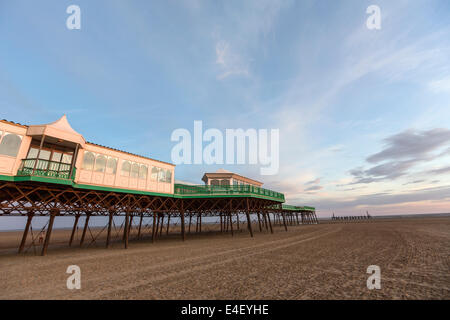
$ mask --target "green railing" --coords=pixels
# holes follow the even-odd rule
[[[283,210],[298,211],[315,211],[315,209],[314,207],[304,206],[298,206],[283,204],[282,207]]]
[[[204,196],[236,195],[246,194],[263,196],[272,198],[278,201],[285,202],[284,194],[270,190],[254,186],[248,185],[215,186],[207,185],[193,185],[175,184],[174,189],[176,194],[181,195]]]
[[[69,164],[46,160],[38,159],[23,159],[20,167],[17,173],[17,176],[36,176],[53,178],[60,179],[73,180],[75,176],[76,169],[74,168],[72,172],[72,176],[70,176],[70,171],[71,165]]]

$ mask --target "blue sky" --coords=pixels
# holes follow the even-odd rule
[[[89,141],[168,161],[174,144],[169,137],[176,128],[193,129],[193,120],[202,120],[204,128],[280,129],[280,172],[273,176],[259,176],[259,165],[178,165],[175,179],[199,183],[203,172],[224,168],[264,181],[267,187],[285,193],[289,203],[317,206],[320,215],[370,212],[376,214],[450,211],[450,2],[446,0],[382,1],[378,0],[302,1],[259,0],[251,1],[118,1],[0,1],[0,117],[25,124],[51,123],[65,113],[73,127]],[[381,9],[381,30],[369,30],[366,26],[366,7],[377,4]],[[81,8],[81,30],[68,30],[66,8],[74,3]]]

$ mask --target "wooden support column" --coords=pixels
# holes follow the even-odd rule
[[[219,216],[220,214],[220,232],[223,233],[223,223],[222,212],[220,212]]]
[[[141,231],[142,224],[143,218],[143,214],[141,211],[139,226],[137,238],[140,239]]]
[[[162,212],[161,217],[161,223],[160,225],[159,236],[163,235],[162,234],[163,227],[164,221],[164,215]]]
[[[155,240],[156,223],[157,218],[156,216],[156,212],[154,210],[153,214],[153,218],[152,231],[152,242],[156,241]]]
[[[158,211],[157,218],[156,228],[155,235],[155,239],[157,239],[159,230],[160,228],[159,229],[160,224],[161,216],[159,212]]]
[[[57,216],[55,215],[59,215],[59,209],[52,209],[50,213],[49,223],[47,229],[46,235],[42,249],[41,256],[45,256],[47,252],[47,250],[50,240],[52,230],[55,217]]]
[[[285,229],[285,231],[288,231],[287,228],[286,220],[284,211],[282,210],[281,209],[282,219],[283,217],[283,222]],[[281,208],[281,205],[280,206]]]
[[[77,214],[75,217],[75,219],[69,242],[69,246],[72,246],[73,241],[75,233],[77,228],[78,222],[80,215],[81,214]]]
[[[227,215],[225,218],[224,224],[225,232],[228,232],[229,228],[229,220]]]
[[[184,208],[184,204],[183,200],[180,200],[181,204],[181,209],[180,213],[181,217],[181,229],[182,237],[182,241],[185,241],[185,222],[184,218],[185,218]]]
[[[81,248],[84,242],[85,237],[88,226],[89,221],[91,214],[91,213],[88,212],[86,216],[85,223],[83,230],[82,235],[80,242],[80,246]]]
[[[272,225],[270,218],[270,214],[271,213],[267,212],[267,218],[268,220],[271,233],[273,234],[273,230]]]
[[[234,236],[233,227],[232,216],[232,212],[230,209],[229,219],[231,234],[233,236]]]
[[[130,215],[129,218],[129,222],[128,237],[131,233],[132,227],[133,215]]]
[[[127,249],[128,249],[129,235],[129,230],[130,226],[129,222],[130,218],[129,206],[128,206],[126,211],[125,222],[123,238],[124,244],[124,248]]]
[[[201,234],[202,230],[202,214],[200,211],[200,220],[199,231]]]
[[[262,213],[263,214],[264,222],[266,230],[270,229],[268,227],[267,217],[267,213],[264,209]]]
[[[250,233],[251,237],[253,237],[252,225],[251,224],[250,215],[249,200],[250,199],[246,198],[246,205],[247,209],[246,212],[248,228]]]
[[[189,221],[188,232],[190,235],[191,231],[191,227],[192,217],[192,212],[189,212]]]
[[[240,225],[239,212],[236,213],[237,219],[237,230],[240,230]]]
[[[33,212],[29,212],[27,216],[27,220],[23,235],[19,248],[18,253],[22,253],[25,245],[26,243],[27,236],[29,231],[34,214]]]
[[[109,212],[109,217],[107,233],[106,244],[106,248],[109,248],[110,246],[110,240],[112,227],[113,221],[113,216],[114,212],[115,211],[111,210]]]
[[[168,218],[167,225],[166,235],[170,234],[169,233],[170,223],[170,216],[171,218],[170,214],[168,214]]]
[[[262,232],[262,228],[261,224],[260,213],[261,212],[257,211],[257,215],[258,221],[260,232]]]
[[[296,220],[298,226],[300,224],[298,214],[298,212],[294,213],[296,214]]]

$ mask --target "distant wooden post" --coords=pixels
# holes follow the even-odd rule
[[[28,213],[27,222],[24,231],[23,235],[19,248],[18,253],[22,253],[23,250],[26,243],[27,236],[29,231],[34,214],[35,213],[32,212]]]
[[[78,223],[78,222],[80,215],[81,214],[77,214],[75,217],[75,219],[69,242],[69,246],[72,246],[72,244],[77,227]]]
[[[50,240],[52,230],[55,217],[57,216],[55,215],[59,215],[59,209],[52,209],[50,212],[49,224],[48,225],[46,235],[43,246],[41,254],[41,256],[45,256],[47,252],[47,250]]]
[[[223,225],[222,212],[219,213],[220,219],[220,232],[223,233]]]

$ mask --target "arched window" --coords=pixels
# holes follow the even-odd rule
[[[128,161],[123,161],[122,166],[121,175],[127,177],[131,176],[130,175],[131,167],[131,163]]]
[[[97,172],[105,172],[106,164],[107,160],[106,156],[102,155],[98,155],[96,159],[95,166],[94,170]]]
[[[165,170],[161,169],[159,169],[158,176],[158,181],[161,182],[165,182],[165,178],[166,174],[165,175]]]
[[[220,185],[220,184],[219,180],[211,180],[210,184],[214,186],[216,186]]]
[[[158,176],[159,168],[155,167],[153,167],[151,171],[151,179],[152,181],[156,181],[158,178]]]
[[[94,153],[87,151],[84,154],[82,169],[87,170],[92,170],[94,166],[95,158],[95,157]]]
[[[133,163],[131,171],[131,177],[134,178],[138,178],[139,174],[139,169],[140,167],[138,163]]]
[[[165,182],[170,183],[171,183],[172,179],[172,174],[171,170],[164,170],[166,171],[165,178]]]
[[[229,186],[230,184],[229,185],[229,180],[225,179],[221,181],[221,185],[224,186]]]
[[[108,158],[107,162],[106,171],[107,174],[116,174],[117,164],[117,159],[115,158]]]
[[[0,146],[0,154],[9,156],[16,157],[20,147],[22,141],[22,137],[18,135],[14,134],[7,133],[6,132],[1,141]]]
[[[142,179],[147,179],[147,177],[148,169],[146,165],[141,165],[139,171],[139,178]]]

